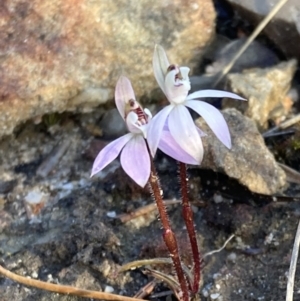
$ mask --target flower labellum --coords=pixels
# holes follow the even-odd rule
[[[166,124],[174,141],[188,154],[200,164],[203,157],[203,145],[199,134],[199,130],[196,126],[187,108],[189,108],[200,114],[210,127],[217,137],[227,148],[231,148],[231,140],[229,130],[225,120],[220,111],[213,106],[207,103],[196,99],[204,97],[227,97],[235,99],[244,100],[242,97],[230,92],[215,90],[206,90],[198,91],[188,95],[188,93],[191,87],[188,75],[190,69],[187,67],[181,67],[170,64],[164,50],[161,46],[155,45],[153,60],[153,68],[155,77],[160,87],[165,94],[170,104],[159,112],[151,121],[148,127],[148,132],[147,137],[149,148],[153,157],[161,139],[164,139],[163,134],[163,130]]]

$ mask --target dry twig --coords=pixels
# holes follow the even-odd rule
[[[53,292],[61,294],[74,295],[82,297],[95,299],[99,300],[122,301],[144,301],[141,299],[133,298],[114,294],[94,291],[81,289],[70,286],[55,284],[50,283],[25,277],[15,274],[4,268],[0,264],[0,274],[19,283],[44,290]]]
[[[231,239],[235,237],[235,236],[233,233],[225,242],[222,247],[216,250],[211,251],[203,255],[203,259],[205,259],[207,257],[219,252],[223,250],[230,241]]]
[[[266,26],[288,0],[280,0],[273,8],[265,17],[260,23],[254,31],[249,37],[245,43],[232,59],[224,68],[214,84],[215,87],[224,77],[231,69],[239,58],[254,40],[259,34]]]
[[[280,129],[285,129],[299,122],[300,122],[300,114],[298,114],[293,117],[283,122],[277,126],[274,127],[270,129],[261,135],[265,138],[270,136],[275,132]]]

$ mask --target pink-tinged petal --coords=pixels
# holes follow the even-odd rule
[[[190,84],[189,78],[182,80],[176,80],[175,82],[175,78],[178,73],[178,71],[177,70],[173,70],[168,72],[165,79],[165,93],[170,103],[179,104],[179,103],[183,103],[186,99],[188,93],[191,87]]]
[[[117,157],[124,146],[129,141],[133,138],[133,134],[129,133],[113,141],[103,148],[97,156],[93,164],[91,175],[91,177],[103,169]]]
[[[154,157],[156,152],[163,128],[165,124],[169,114],[172,110],[175,107],[172,105],[168,105],[170,106],[167,106],[154,116],[152,120],[149,122],[148,126],[147,135],[147,139],[150,151],[152,156]]]
[[[193,100],[189,100],[191,101],[187,101],[185,105],[195,111],[201,116],[203,117],[203,118],[212,130],[220,141],[228,148],[231,148],[231,140],[229,130],[226,122],[223,116],[220,111],[213,106],[205,102],[201,101]]]
[[[161,137],[161,139],[159,142],[158,148],[166,154],[171,157],[178,161],[188,164],[194,165],[198,165],[200,163],[197,161],[191,156],[182,149],[174,139],[169,131],[163,130]]]
[[[165,89],[165,78],[169,64],[170,66],[168,59],[164,50],[160,45],[155,45],[155,48],[153,58],[153,67],[154,75],[160,87],[165,94],[166,94]]]
[[[197,91],[188,95],[186,99],[186,100],[190,100],[200,98],[205,98],[209,97],[216,98],[222,98],[226,97],[241,100],[246,100],[238,95],[230,92],[218,90],[214,90],[210,89],[212,90],[203,90]]]
[[[192,118],[187,108],[183,105],[176,105],[170,114],[168,120],[168,124],[170,132],[174,139],[179,145],[179,146],[196,160],[200,164],[203,158],[203,147],[202,142],[196,127]]]
[[[139,186],[144,187],[149,179],[150,175],[150,157],[147,148],[146,143],[142,135],[135,135],[125,146],[121,154],[121,164],[124,170]]]
[[[123,119],[125,118],[125,107],[129,100],[131,99],[135,100],[135,95],[130,81],[127,77],[123,76],[121,76],[117,82],[115,92],[115,102],[118,110]]]

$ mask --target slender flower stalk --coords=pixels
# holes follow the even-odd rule
[[[188,289],[187,280],[182,268],[178,245],[175,235],[171,228],[170,222],[168,216],[165,206],[163,202],[162,193],[158,178],[153,162],[151,162],[151,173],[149,181],[149,185],[152,192],[154,198],[156,202],[160,218],[163,228],[163,238],[166,245],[170,254],[178,279],[182,292],[182,301],[189,301],[189,293]]]
[[[182,212],[185,223],[187,230],[191,246],[193,258],[194,266],[194,280],[192,286],[192,293],[195,294],[199,291],[200,280],[201,274],[201,265],[200,256],[194,223],[193,216],[193,212],[190,205],[188,194],[188,180],[187,173],[186,164],[179,162],[179,173],[181,189],[182,207]]]

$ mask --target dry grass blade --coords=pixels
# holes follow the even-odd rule
[[[277,126],[270,129],[261,135],[265,138],[270,136],[275,132],[280,129],[285,129],[292,126],[293,125],[299,122],[300,122],[300,114],[298,114],[293,117],[283,122]]]
[[[287,287],[286,300],[287,301],[293,301],[294,286],[294,282],[296,269],[298,257],[300,240],[300,223],[299,221],[298,225],[293,248],[288,277]]]
[[[157,280],[155,279],[153,280],[152,281],[148,283],[137,292],[134,297],[137,298],[144,299],[144,298],[152,293],[157,283]]]
[[[133,261],[121,266],[121,267],[118,272],[119,273],[129,270],[133,270],[137,268],[149,266],[154,265],[173,265],[173,263],[171,259],[169,258],[154,258],[152,259],[145,259],[141,260]],[[182,263],[182,268],[187,277],[189,281],[189,283],[193,283],[192,282],[193,277],[191,272],[186,265]]]
[[[284,171],[286,175],[286,178],[288,182],[293,183],[300,184],[300,173],[294,169],[284,164],[277,162],[277,163]]]
[[[182,294],[182,292],[180,290],[180,286],[178,282],[173,277],[160,272],[149,268],[146,268],[146,273],[150,275],[156,279],[163,281],[169,286],[176,296],[178,300],[182,300],[181,296]]]
[[[280,0],[273,8],[269,13],[260,23],[238,52],[236,54],[233,58],[224,68],[214,84],[215,87],[224,77],[231,69],[239,58],[249,46],[259,34],[277,13],[288,0]]]
[[[130,213],[125,214],[121,214],[116,217],[118,220],[119,218],[121,222],[125,223],[136,218],[140,216],[145,215],[157,209],[156,203],[152,203],[152,204],[147,205],[139,208]],[[182,202],[179,200],[164,200],[165,207],[166,206],[177,204]]]
[[[32,279],[15,274],[7,270],[0,265],[0,274],[19,283],[44,290],[53,292],[61,294],[73,295],[82,297],[86,298],[90,298],[99,300],[122,301],[144,301],[141,299],[133,298],[102,292],[93,291],[80,289],[70,286],[61,285],[45,282],[38,280]]]
[[[230,241],[231,239],[235,237],[235,236],[233,233],[225,242],[222,247],[216,250],[214,250],[204,254],[203,257],[204,260],[207,257],[219,252],[223,250]]]
[[[38,168],[36,172],[37,174],[38,175],[44,178],[48,176],[52,170],[56,169],[55,168],[58,164],[61,159],[67,151],[70,145],[71,141],[67,139],[58,144],[50,153],[47,157]]]
[[[118,272],[119,273],[130,270],[134,270],[134,269],[148,265],[151,266],[149,265],[167,264],[172,264],[172,260],[169,258],[155,258],[153,259],[146,259],[133,261],[126,264],[122,265]]]

